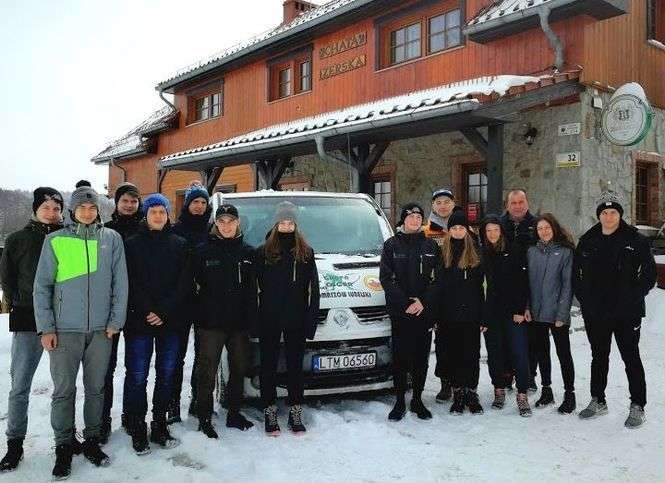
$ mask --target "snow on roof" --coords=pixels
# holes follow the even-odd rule
[[[212,144],[175,153],[163,157],[159,160],[170,165],[179,159],[203,152],[212,152],[221,154],[239,145],[243,146],[274,142],[276,138],[285,139],[301,137],[303,132],[311,135],[321,133],[344,124],[359,123],[365,124],[396,115],[403,115],[409,111],[432,109],[437,109],[470,100],[479,102],[474,96],[505,95],[511,88],[539,82],[552,76],[533,77],[529,76],[502,75],[491,77],[482,77],[388,98],[347,108],[268,127]]]
[[[285,34],[299,27],[313,22],[326,14],[331,14],[348,5],[352,9],[355,3],[360,5],[368,2],[365,0],[332,0],[324,4],[310,10],[306,11],[298,16],[290,22],[279,26],[222,50],[211,56],[194,63],[179,70],[170,77],[159,84],[158,88],[164,85],[194,72],[198,70],[205,71],[213,67],[212,64],[217,65],[224,59],[234,54],[239,54],[245,51],[253,50],[252,48],[265,41],[269,41],[280,34]]]
[[[491,20],[497,19],[503,17],[507,17],[508,15],[526,11],[544,4],[551,2],[553,0],[495,0],[495,2],[483,9],[472,19],[468,23],[468,25],[479,25]]]
[[[167,105],[154,112],[146,119],[123,136],[109,143],[107,147],[91,159],[92,162],[99,163],[106,162],[113,158],[125,157],[146,151],[145,138],[160,131],[169,128],[172,120],[176,117],[177,113],[171,106]]]

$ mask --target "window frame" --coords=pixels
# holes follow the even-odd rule
[[[224,82],[221,80],[194,90],[187,92],[187,99],[188,108],[187,119],[187,125],[195,124],[215,120],[224,116]],[[205,117],[199,117],[199,113],[203,111],[197,105],[201,102],[207,103],[205,110],[207,113]],[[213,108],[218,105],[218,113],[213,116]],[[219,96],[219,102],[215,104],[213,100],[215,96]]]
[[[304,93],[313,91],[314,77],[312,47],[305,49],[301,49],[297,51],[268,61],[267,65],[268,69],[268,103],[289,98]],[[290,89],[288,94],[282,95],[281,87],[285,84],[281,82],[280,73],[290,69],[291,74],[291,78],[289,83]],[[301,69],[304,64],[309,64],[309,76],[304,76]],[[305,86],[302,79],[308,79],[309,85]]]
[[[433,55],[451,49],[458,47],[463,44],[462,19],[462,15],[461,8],[455,8],[441,13],[430,16],[426,19],[426,24],[427,30],[426,35],[426,39],[427,55]],[[432,50],[431,45],[432,34],[431,27],[431,22],[435,19],[443,16],[444,28],[442,31],[436,33],[435,35],[442,35],[444,40],[444,49]],[[456,28],[459,32],[459,43],[452,45],[448,45],[448,32]],[[458,26],[450,29],[448,27],[448,16],[456,11],[459,12],[459,22]]]
[[[388,219],[389,222],[393,227],[396,222],[396,194],[395,171],[395,167],[392,165],[381,165],[376,167],[370,175],[370,181],[372,188],[372,199],[378,204]],[[386,213],[380,202],[376,198],[374,189],[375,183],[383,183],[385,182],[390,183],[391,193],[390,191],[391,199],[389,213]]]
[[[647,24],[646,29],[648,42],[657,42],[665,46],[665,3],[657,0],[647,0]],[[658,30],[659,25],[657,21],[661,19],[663,31]]]
[[[461,205],[464,211],[464,213],[468,215],[468,207],[471,202],[469,200],[469,190],[471,186],[469,181],[469,177],[474,174],[484,175],[487,182],[483,185],[482,178],[478,185],[472,185],[474,186],[478,186],[480,190],[479,196],[480,200],[478,203],[480,208],[477,217],[476,221],[471,223],[471,225],[479,225],[480,221],[485,216],[487,209],[487,191],[489,183],[487,177],[487,166],[486,162],[473,162],[469,163],[466,163],[461,166]],[[482,196],[483,186],[486,187],[485,206],[483,206]]]

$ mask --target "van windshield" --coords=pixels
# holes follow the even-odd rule
[[[384,242],[380,223],[384,221],[371,204],[364,199],[321,197],[293,197],[286,196],[277,198],[272,197],[236,198],[223,200],[236,206],[239,212],[245,242],[255,247],[264,243],[267,232],[273,227],[276,208],[281,202],[288,201],[297,206],[298,228],[316,253],[369,254],[380,254]]]

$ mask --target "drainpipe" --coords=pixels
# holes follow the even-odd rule
[[[324,144],[325,138],[321,135],[314,136],[318,155],[323,161],[331,163],[341,162],[350,166],[351,172],[350,174],[351,182],[350,188],[352,192],[358,192],[359,183],[357,167],[354,166],[351,159],[346,160],[340,159],[327,153],[325,150]]]
[[[164,97],[164,95],[163,91],[159,90],[159,97],[168,105],[175,111],[177,110],[174,104],[172,103]]]
[[[551,13],[551,7],[548,5],[543,5],[538,11],[538,15],[540,20],[540,24],[542,29],[549,41],[552,48],[555,52],[555,60],[554,64],[556,71],[560,72],[563,68],[564,62],[564,58],[563,45],[561,41],[551,28],[549,21],[549,17]]]
[[[125,168],[116,164],[114,158],[111,158],[110,161],[110,165],[121,170],[123,173],[123,182],[126,182],[127,180],[127,172]]]

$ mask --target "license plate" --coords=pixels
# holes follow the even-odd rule
[[[369,352],[369,353],[330,355],[314,356],[312,359],[312,365],[313,371],[318,372],[332,371],[353,369],[372,368],[376,366],[376,352]]]

